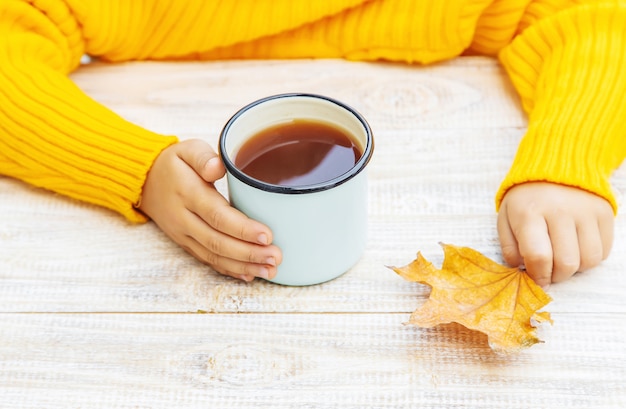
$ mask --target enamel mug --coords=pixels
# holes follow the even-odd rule
[[[367,213],[368,193],[366,167],[373,153],[374,143],[372,132],[367,122],[358,112],[341,102],[321,95],[296,93],[270,96],[251,103],[236,112],[223,128],[219,141],[219,151],[227,172],[228,193],[231,204],[249,217],[267,225],[273,231],[274,243],[283,252],[283,261],[278,267],[278,272],[272,282],[285,285],[300,286],[317,284],[331,280],[347,272],[361,257],[365,249],[367,238]],[[289,186],[268,183],[251,177],[236,167],[234,159],[240,147],[253,136],[270,127],[294,120],[306,120],[322,122],[341,129],[351,137],[360,146],[362,154],[353,167],[346,172],[329,180],[309,185]]]

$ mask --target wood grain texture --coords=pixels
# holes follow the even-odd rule
[[[621,408],[625,404],[623,380],[626,376],[625,358],[626,348],[619,333],[610,329],[623,324],[623,314],[590,314],[554,314],[558,324],[546,331],[547,341],[516,357],[498,356],[486,346],[484,336],[454,324],[426,330],[402,325],[405,314],[110,314],[2,314],[0,320],[3,328],[12,327],[11,333],[0,334],[0,389],[4,398],[3,408],[32,407],[65,408],[71,407],[118,408],[166,407],[189,408],[203,407],[276,408],[412,408],[416,407],[491,408]],[[611,360],[606,359],[608,349],[614,354]]]
[[[88,94],[126,118],[158,132],[205,140],[215,146],[221,127],[239,107],[273,93],[300,91],[329,95],[353,106],[367,118],[375,133],[376,149],[369,167],[369,243],[362,260],[341,278],[314,287],[284,287],[261,281],[245,284],[216,274],[179,249],[152,224],[130,225],[117,215],[0,176],[0,408],[202,408],[206,407],[275,408],[626,408],[626,218],[618,215],[612,256],[599,267],[549,289],[554,301],[545,308],[552,313],[556,323],[540,330],[545,342],[511,358],[492,354],[483,336],[452,324],[427,330],[401,325],[429,293],[426,287],[402,280],[386,266],[410,263],[418,250],[438,266],[444,257],[438,241],[473,247],[500,262],[493,196],[508,168],[527,123],[514,92],[499,65],[489,58],[466,58],[427,67],[325,60],[257,62],[92,64],[79,69],[72,77]],[[626,169],[622,166],[612,179],[621,208],[626,188]],[[225,182],[218,181],[217,188],[226,195]]]

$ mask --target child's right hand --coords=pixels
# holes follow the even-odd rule
[[[178,143],[167,148],[157,157],[144,183],[142,198],[139,209],[147,215],[174,241],[199,260],[207,264],[220,273],[247,281],[252,281],[255,277],[272,278],[276,275],[276,267],[282,260],[281,250],[272,244],[272,233],[268,227],[249,218],[231,206],[228,202],[213,186],[213,182],[224,176],[225,170],[215,151],[206,143],[200,140],[189,140]]]

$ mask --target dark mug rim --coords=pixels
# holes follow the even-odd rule
[[[312,193],[332,189],[350,180],[363,171],[370,160],[373,153],[374,145],[373,133],[368,123],[360,113],[348,105],[333,98],[322,95],[310,93],[283,93],[262,98],[246,105],[237,111],[226,123],[219,136],[218,153],[228,173],[249,186],[268,192],[287,194],[299,194]],[[232,125],[247,111],[256,106],[272,100],[299,97],[325,100],[349,112],[361,123],[366,134],[366,141],[361,157],[350,170],[330,180],[315,184],[296,186],[286,186],[268,183],[252,177],[238,169],[229,156],[226,149],[226,137]]]

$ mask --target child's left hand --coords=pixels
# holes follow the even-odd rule
[[[502,200],[497,224],[503,257],[507,263],[513,266],[524,265],[529,275],[541,286],[545,287],[551,283],[566,280],[578,271],[583,271],[596,266],[609,255],[613,240],[614,214],[609,202],[601,197],[581,189],[558,184],[543,182],[530,182],[515,186],[508,191]]]

